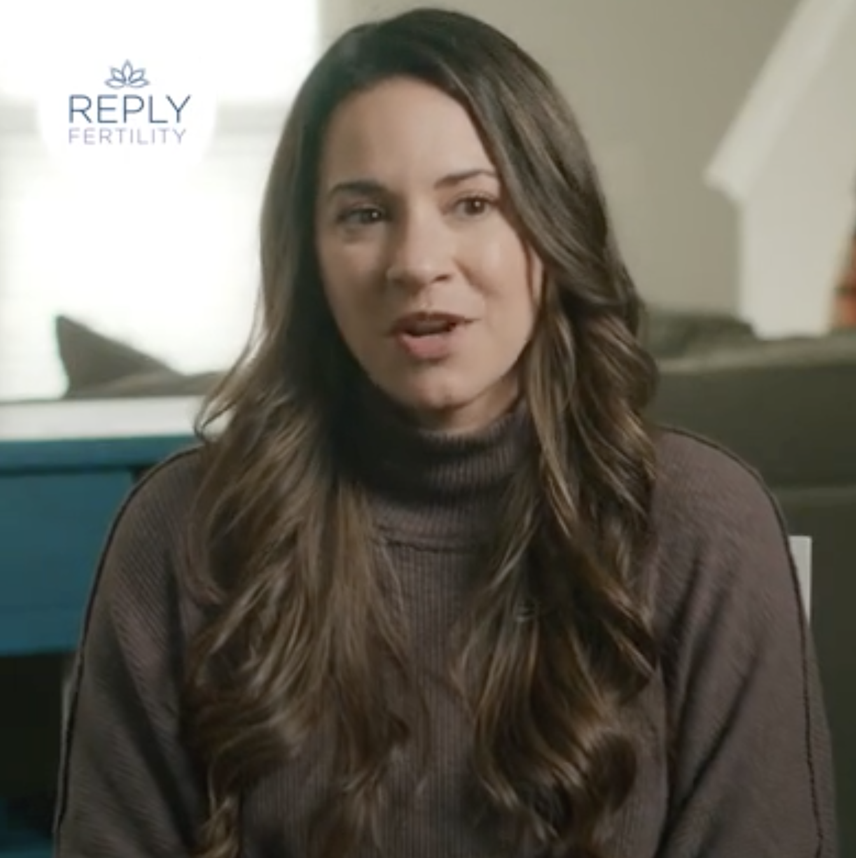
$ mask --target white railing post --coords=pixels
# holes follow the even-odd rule
[[[810,537],[802,536],[793,536],[789,538],[791,552],[795,563],[801,594],[807,615],[810,619],[811,613],[812,565],[812,541]]]

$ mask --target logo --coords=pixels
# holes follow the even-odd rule
[[[146,78],[144,69],[135,70],[129,61],[126,61],[121,69],[111,68],[111,77],[104,83],[113,89],[134,88],[140,88],[149,86],[149,82]]]
[[[192,99],[191,94],[181,94],[177,98],[168,93],[162,95],[112,92],[94,95],[75,94],[69,95],[68,126],[68,145],[103,146],[181,146],[188,130],[182,118]],[[114,90],[139,90],[150,87],[144,68],[135,69],[129,60],[120,67],[113,67],[104,85]]]
[[[101,66],[100,74],[93,67],[78,72],[68,87],[57,84],[40,101],[39,118],[43,137],[50,151],[67,168],[90,177],[94,172],[124,180],[141,179],[148,181],[188,170],[203,157],[214,131],[217,104],[187,69],[169,69],[161,63],[155,74],[144,64],[137,65],[127,57],[119,64]]]

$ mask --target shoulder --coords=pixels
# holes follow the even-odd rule
[[[670,530],[678,536],[691,542],[745,532],[749,524],[762,520],[777,525],[781,524],[778,508],[772,494],[757,471],[727,449],[697,435],[679,430],[663,429],[658,431],[656,440],[657,482],[654,497],[654,511],[655,528]]]
[[[176,453],[147,471],[131,488],[116,514],[110,534],[111,542],[136,542],[141,540],[161,547],[181,532],[187,524],[195,495],[201,480],[202,460],[200,447],[194,446]]]
[[[200,448],[190,447],[177,453],[147,471],[130,489],[109,525],[92,589],[92,597],[108,603],[129,603],[135,600],[147,600],[163,594],[174,585],[176,565],[190,525],[194,500],[201,479],[202,459]]]
[[[652,511],[654,538],[654,582],[657,611],[664,622],[675,619],[692,600],[700,600],[711,610],[717,605],[732,604],[735,598],[759,609],[775,602],[779,608],[792,607],[800,601],[797,579],[790,555],[786,525],[774,497],[757,472],[735,455],[711,441],[683,431],[659,430],[657,440],[657,480]]]

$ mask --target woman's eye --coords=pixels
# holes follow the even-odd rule
[[[369,225],[382,219],[382,211],[375,207],[363,206],[345,210],[339,217],[340,222],[350,225]]]
[[[469,217],[478,217],[488,212],[493,207],[493,201],[488,198],[480,196],[471,196],[459,200],[457,205],[460,211],[465,215]]]

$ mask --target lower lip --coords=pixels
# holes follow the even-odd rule
[[[445,359],[452,353],[457,336],[463,328],[465,324],[457,324],[451,330],[441,333],[422,336],[415,336],[403,333],[397,334],[395,340],[399,346],[404,351],[412,358],[425,361],[435,361]]]

